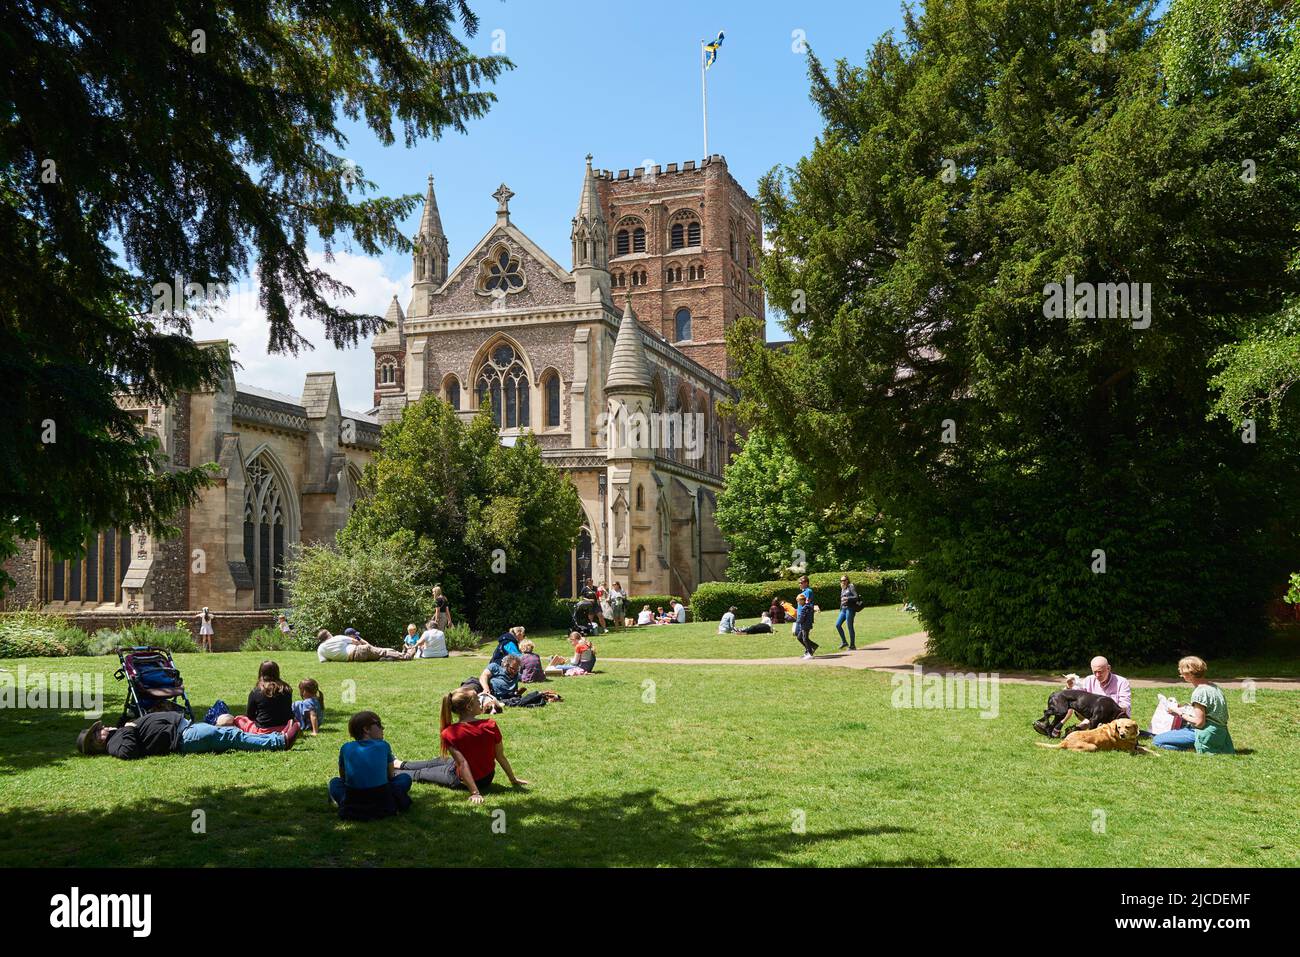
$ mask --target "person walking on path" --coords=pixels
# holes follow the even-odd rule
[[[858,599],[857,593],[847,575],[843,575],[840,580],[841,589],[840,600],[840,611],[835,625],[841,639],[840,649],[856,650],[856,639],[854,625],[854,620]],[[846,642],[843,624],[847,621],[848,628],[848,638]]]
[[[805,649],[804,660],[812,659],[819,645],[811,641],[811,635],[814,619],[814,606],[804,593],[798,595],[798,606],[796,616],[796,636]]]

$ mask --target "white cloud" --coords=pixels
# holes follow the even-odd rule
[[[235,347],[234,357],[242,367],[236,374],[238,381],[298,397],[309,372],[334,371],[342,407],[362,411],[369,409],[373,401],[374,364],[368,338],[351,349],[338,350],[326,340],[318,323],[300,319],[295,320],[299,333],[314,345],[314,350],[302,350],[297,356],[268,354],[267,347],[269,330],[265,313],[258,301],[256,283],[250,279],[241,284],[208,326],[196,325],[193,333],[197,339],[228,339]],[[354,290],[351,297],[331,300],[354,311],[384,315],[395,293],[405,309],[413,277],[410,271],[395,279],[385,274],[383,262],[378,258],[336,251],[332,262],[327,262],[322,251],[309,251],[309,262]]]

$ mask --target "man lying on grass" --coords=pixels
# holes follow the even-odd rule
[[[285,750],[291,747],[298,727],[294,722],[289,733],[250,734],[233,727],[222,727],[188,720],[181,712],[152,712],[118,727],[105,726],[100,720],[78,734],[77,747],[82,754],[90,756],[106,753],[124,760],[169,754],[216,753],[232,751],[254,751]]]

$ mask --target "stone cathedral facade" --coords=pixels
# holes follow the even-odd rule
[[[753,274],[761,234],[755,202],[729,173],[725,160],[717,154],[702,161],[614,173],[586,166],[571,232],[570,269],[561,265],[510,221],[511,192],[504,184],[495,192],[495,220],[453,269],[430,176],[414,256],[414,281],[405,309],[395,297],[388,310],[389,329],[374,338],[376,415],[380,423],[397,419],[406,404],[435,393],[468,417],[489,406],[507,443],[526,430],[536,434],[546,460],[569,473],[581,497],[586,519],[559,591],[572,596],[582,579],[620,581],[630,594],[689,594],[701,582],[725,577],[727,547],[713,519],[724,466],[735,449],[735,428],[718,413],[718,402],[733,396],[723,335],[739,315],[764,315],[763,299]]]
[[[117,399],[158,442],[165,468],[215,463],[216,477],[194,505],[175,516],[181,535],[158,540],[140,528],[107,528],[89,539],[80,555],[57,560],[42,540],[20,542],[19,552],[5,566],[17,586],[5,597],[4,608],[36,607],[51,612],[103,617],[96,624],[111,624],[111,618],[156,615],[167,624],[177,619],[163,612],[191,612],[206,606],[223,613],[222,635],[232,642],[230,612],[249,612],[243,630],[266,622],[253,613],[284,607],[282,563],[296,543],[330,542],[345,524],[360,493],[361,474],[379,446],[379,425],[371,413],[341,409],[334,372],[308,373],[299,395],[290,395],[235,381],[231,373],[209,390],[178,394],[170,404],[148,404],[127,393]],[[229,353],[230,344],[218,339],[201,345]]]

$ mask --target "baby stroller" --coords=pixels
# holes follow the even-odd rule
[[[180,710],[193,722],[194,715],[183,685],[183,680],[172,659],[171,653],[165,649],[143,646],[116,649],[121,666],[115,673],[114,678],[128,681],[122,721],[140,717],[152,711],[165,710]]]
[[[574,607],[572,618],[572,629],[586,637],[595,636],[599,631],[599,626],[594,620],[596,606],[594,602],[584,600],[577,603]]]

